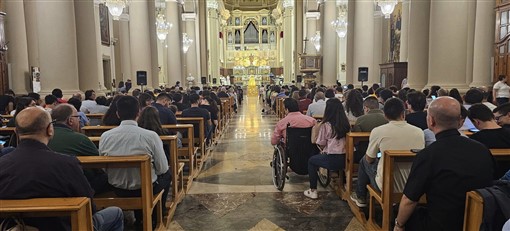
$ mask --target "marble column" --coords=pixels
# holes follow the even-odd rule
[[[402,17],[401,22],[400,43],[400,62],[407,62],[408,56],[408,44],[409,44],[408,40],[409,32],[410,10],[410,4],[411,0],[404,0],[402,3]]]
[[[300,71],[299,58],[299,54],[303,53],[304,49],[303,42],[306,35],[304,32],[304,24],[306,19],[303,18],[304,12],[304,1],[295,1],[295,5],[293,17],[294,24],[293,27],[294,35],[293,51],[294,49],[293,56],[295,62],[293,62],[293,75],[291,79],[297,82],[297,75],[301,73]]]
[[[320,12],[306,12],[305,16],[306,18],[306,39],[308,40],[305,46],[306,46],[306,51],[305,49],[306,54],[310,55],[314,55],[318,53],[310,39],[315,36],[317,29],[317,23],[320,18]],[[322,46],[321,49],[323,48]]]
[[[289,83],[294,79],[293,72],[293,64],[294,60],[293,43],[294,34],[293,25],[293,7],[288,7],[284,9],[283,18],[283,30],[284,34],[283,41],[283,56],[284,62],[283,60],[284,83]]]
[[[130,34],[130,50],[133,55],[131,55],[131,74],[136,77],[136,71],[147,71],[147,84],[152,85],[152,78],[157,78],[157,73],[152,73],[152,62],[150,38],[150,31],[149,26],[155,26],[153,25],[149,25],[149,20],[148,1],[146,0],[131,1],[129,8],[130,20],[129,24]],[[135,78],[134,85],[137,82]],[[148,86],[151,87],[158,87],[156,86]]]
[[[27,41],[27,36],[25,28],[25,20],[24,5],[22,1],[7,1],[5,4],[5,8],[8,13],[6,16],[6,22],[5,26],[6,34],[6,41],[9,41],[8,47],[13,52],[7,52],[8,57],[8,61],[11,65],[10,74],[12,78],[10,81],[10,87],[16,94],[24,94],[30,92],[29,85],[30,68],[29,63]]]
[[[104,83],[103,77],[104,78],[102,58],[102,46],[100,37],[99,6],[92,1],[87,1],[75,0],[75,8],[77,32],[77,42],[79,81],[81,91],[92,89],[100,92],[99,85],[104,86],[110,83]]]
[[[322,31],[322,37],[323,43],[322,52],[323,56],[322,59],[323,66],[322,67],[322,83],[327,86],[331,86],[336,84],[337,76],[337,68],[338,64],[337,59],[337,39],[338,37],[335,28],[331,26],[331,22],[337,19],[337,12],[336,1],[325,1],[323,5],[323,15],[324,21]]]
[[[390,42],[383,44],[383,36],[387,38],[388,42],[390,39],[389,26],[382,26],[389,24],[389,19],[385,19],[383,15],[378,13],[378,15],[373,17],[372,20],[374,26],[373,35],[373,49],[372,64],[369,68],[369,80],[367,84],[376,83],[381,83],[381,86],[386,87],[390,87],[385,85],[385,83],[381,81],[380,74],[380,68],[379,64],[386,63],[386,60],[382,58],[387,56],[384,52],[383,54],[383,50],[390,50],[389,47]]]
[[[208,60],[208,51],[207,20],[208,14],[206,5],[206,1],[197,1],[198,9],[198,32],[195,34],[199,35],[195,42],[200,44],[197,46],[199,47],[198,52],[200,59],[200,76],[208,76],[209,71]],[[219,84],[219,78],[218,81]]]
[[[118,46],[120,46],[120,60],[121,66],[120,73],[121,71],[122,80],[125,81],[128,79],[132,80],[133,83],[136,83],[136,77],[134,71],[132,74],[131,61],[131,46],[130,46],[129,15],[125,14],[120,16],[119,25],[119,37]]]
[[[163,65],[159,63],[158,56],[160,52],[158,52],[158,45],[159,41],[157,37],[156,24],[156,9],[155,0],[148,0],[148,17],[150,49],[150,64],[152,76],[150,83],[148,79],[148,85],[152,85],[155,88],[159,88],[160,85],[163,85],[163,82],[160,83],[159,79],[160,74],[164,74],[160,71],[160,66]],[[172,2],[167,2],[170,3]]]
[[[27,7],[25,13],[27,28],[27,35],[29,43],[29,65],[40,67],[41,75],[41,95],[49,93],[55,88],[61,88],[66,96],[78,91],[78,71],[76,27],[74,5],[74,1],[47,1],[38,0],[34,1],[26,1],[25,6],[29,5],[28,10],[31,13],[27,13]],[[36,27],[35,31],[28,31]],[[49,12],[59,12],[57,13],[47,13]]]
[[[198,79],[201,76],[199,70],[199,65],[197,53],[197,44],[196,28],[196,13],[186,13],[182,15],[183,24],[184,22],[185,33],[187,33],[188,37],[193,40],[193,42],[186,53],[184,53],[185,58],[186,62],[186,68],[184,72],[186,76],[190,74]]]
[[[421,1],[409,1],[409,23],[408,30],[409,28],[408,37],[408,73],[407,77],[409,86],[416,89],[422,89],[427,84],[428,76],[429,52],[429,31],[430,9],[430,0],[425,0]]]
[[[352,83],[353,84],[357,83],[357,75],[358,69],[354,65],[354,39],[355,37],[353,32],[354,30],[354,23],[352,23],[354,20],[354,15],[355,11],[354,9],[355,5],[355,1],[348,1],[347,6],[347,11],[348,27],[346,39],[346,80],[346,84]]]
[[[171,87],[172,86],[175,85],[176,81],[181,81],[181,86],[185,86],[184,82],[181,80],[186,77],[186,73],[183,73],[181,58],[182,50],[182,44],[181,21],[181,17],[178,2],[173,0],[167,2],[166,14],[168,22],[172,24],[173,26],[167,37],[167,42],[168,46],[167,51],[168,53],[166,66],[167,68],[167,81]]]
[[[220,27],[219,20],[219,14],[218,9],[208,8],[208,37],[209,35],[208,44],[209,58],[210,66],[208,79],[212,79],[215,78],[219,79],[220,75],[220,53],[219,48],[220,50],[219,27]],[[195,76],[195,82],[200,83],[200,76]]]
[[[374,3],[371,1],[355,1],[354,26],[354,53],[353,68],[354,76],[353,80],[357,83],[357,73],[359,67],[369,67],[369,79],[368,84],[379,82],[377,74],[379,67],[373,66],[374,46]]]
[[[428,72],[428,86],[435,85],[439,85],[446,88],[457,88],[462,91],[467,89],[466,77],[468,73],[468,49],[466,49],[468,45],[468,32],[469,22],[468,18],[469,2],[432,1],[430,5],[429,59]]]
[[[473,82],[469,85],[474,87],[491,85],[492,77],[491,59],[493,55],[494,29],[495,15],[494,8],[496,2],[492,1],[476,0],[476,16],[474,40],[473,69]]]

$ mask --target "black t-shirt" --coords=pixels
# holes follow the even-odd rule
[[[175,114],[168,108],[158,103],[153,103],[152,106],[156,108],[159,112],[161,123],[161,124],[166,125],[168,125],[177,124],[177,120]]]
[[[501,128],[497,129],[485,129],[478,132],[472,135],[470,138],[476,140],[481,143],[485,145],[486,147],[490,149],[495,148],[510,148],[510,130],[505,128]]]
[[[200,117],[204,118],[204,126],[207,127],[209,119],[210,120],[211,119],[209,111],[205,109],[197,107],[191,107],[187,109],[186,109],[182,112],[181,117]],[[194,136],[197,137],[199,136],[199,126],[194,125]]]
[[[172,104],[176,106],[178,109],[178,111],[182,111],[186,109],[184,104],[179,102],[173,102]]]
[[[13,97],[9,95],[0,95],[0,114],[4,114],[8,111],[6,109],[9,104],[9,103],[13,103],[13,108],[14,106],[14,97]]]
[[[435,134],[437,141],[433,143],[418,153],[413,163],[409,177],[404,190],[404,194],[412,201],[418,201],[423,194],[426,194],[427,198],[428,217],[431,225],[443,230],[462,230],[463,224],[466,192],[476,189],[490,186],[492,183],[494,167],[494,160],[490,152],[484,145],[465,137],[461,137],[458,131],[452,129]]]
[[[218,120],[218,110],[217,108],[213,108],[213,106],[209,105],[201,105],[198,107],[205,109],[210,112],[211,121],[212,120]]]
[[[426,119],[427,115],[427,113],[423,111],[418,111],[420,112],[409,113],[411,114],[406,115],[405,120],[410,124],[420,128],[420,129],[424,130],[428,128]]]

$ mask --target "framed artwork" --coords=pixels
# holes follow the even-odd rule
[[[104,4],[99,4],[99,9],[100,25],[101,41],[102,45],[109,46],[110,46],[110,39],[109,20],[109,14],[108,7]]]
[[[236,17],[235,20],[235,26],[240,26],[241,25],[241,21],[239,17]]]
[[[262,25],[268,25],[267,17],[262,17]]]

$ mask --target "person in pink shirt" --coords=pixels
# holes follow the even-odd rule
[[[287,113],[286,117],[282,119],[277,123],[272,136],[271,141],[271,145],[276,145],[281,142],[285,142],[286,129],[289,122],[291,127],[300,128],[305,128],[314,126],[316,124],[316,120],[309,116],[304,115],[300,112],[297,100],[290,98],[286,98],[283,103]]]

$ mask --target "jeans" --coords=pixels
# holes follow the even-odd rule
[[[93,222],[94,230],[97,231],[122,231],[124,227],[123,222],[123,214],[121,209],[117,207],[108,207],[104,209],[96,212],[93,216]]]
[[[500,180],[510,181],[510,170],[507,172],[506,173]]]
[[[166,202],[170,187],[171,181],[171,174],[170,170],[165,173],[161,175],[159,175],[157,180],[153,184],[153,194],[157,194],[163,190],[162,201],[162,213],[165,214],[167,209],[165,204]],[[141,197],[141,189],[135,190],[128,190],[116,188],[114,190],[115,194],[121,197]],[[142,210],[134,210],[136,221],[142,221]],[[157,217],[153,215],[153,221],[155,221]],[[153,214],[156,214],[157,211],[153,210]]]
[[[345,168],[345,154],[318,154],[311,157],[308,161],[308,171],[310,183],[310,189],[317,189],[318,174],[317,172],[320,166],[329,170],[341,170]]]
[[[498,104],[497,106],[501,105],[505,103],[509,102],[509,98],[496,98],[497,104]]]
[[[377,157],[370,165],[367,161],[365,156],[360,160],[359,164],[358,173],[358,180],[356,189],[356,193],[359,199],[360,198],[365,198],[367,195],[367,184],[371,184],[375,189],[380,190],[377,185],[375,179],[377,171],[377,167],[379,160]]]

